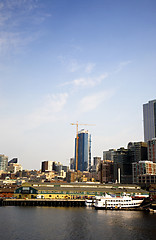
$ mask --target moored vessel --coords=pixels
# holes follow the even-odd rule
[[[143,199],[134,199],[130,196],[125,195],[120,197],[112,196],[107,194],[104,196],[97,196],[94,205],[95,209],[112,209],[110,210],[117,209],[134,209],[140,207],[140,206],[143,201]]]
[[[86,199],[85,202],[85,206],[88,207],[94,207],[95,202],[95,198],[89,198],[91,199]]]

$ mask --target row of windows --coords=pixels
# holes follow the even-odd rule
[[[130,202],[132,200],[109,200],[109,202]]]
[[[123,206],[127,205],[125,206],[129,205],[127,206],[135,205],[138,203],[125,203],[127,204],[123,203],[119,205]],[[107,204],[107,207],[114,207],[114,205],[112,204]]]
[[[48,191],[50,190],[46,191],[42,190],[44,191],[38,191],[38,194],[42,193],[42,194],[46,193],[45,194],[51,193],[58,194],[95,194],[93,195],[97,194],[95,195],[99,194],[101,195],[104,193],[102,192],[90,192],[76,191]]]

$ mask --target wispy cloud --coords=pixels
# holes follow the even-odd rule
[[[0,9],[7,9],[11,10],[17,8],[22,8],[24,10],[31,10],[38,7],[38,1],[36,0],[12,0],[14,1],[10,0],[1,0],[0,7]]]
[[[107,91],[103,91],[95,93],[96,94],[89,95],[83,98],[82,99],[79,104],[79,111],[82,112],[87,112],[91,111],[95,109],[103,102],[107,100],[111,97],[113,96],[114,92],[113,90],[109,90]]]
[[[84,78],[86,77],[82,78],[84,77],[76,79],[75,79],[72,81],[66,82],[62,84],[61,85],[61,86],[70,85],[71,85],[76,88],[79,87],[93,87],[101,83],[104,79],[108,77],[108,74],[106,73],[103,74],[95,78],[88,77]]]
[[[13,53],[21,51],[21,49],[38,38],[40,34],[39,33],[35,33],[31,35],[28,35],[23,32],[15,32],[17,33],[9,32],[0,32],[0,53],[3,54],[12,50],[15,52]]]
[[[75,72],[79,70],[82,66],[79,64],[78,63],[75,59],[73,59],[69,62],[68,66],[67,66],[69,71],[71,72]]]
[[[34,0],[13,0],[15,1],[9,0],[2,0],[0,4],[0,28],[1,26],[0,35],[0,48],[1,52],[5,53],[5,51],[15,50],[30,43],[32,41],[36,40],[37,36],[41,36],[39,34],[40,30],[36,27],[48,17],[47,13],[40,11],[41,7],[41,6],[38,1]]]
[[[130,59],[129,61],[126,61],[120,62],[116,70],[115,69],[115,73],[117,73],[123,70],[124,67],[131,63]]]
[[[96,64],[94,63],[88,63],[85,68],[85,72],[87,73],[91,73],[94,68]]]
[[[71,58],[67,56],[64,56],[60,55],[59,57],[58,55],[58,59],[61,63],[61,64],[65,66],[67,70],[68,71],[73,73],[80,70],[88,74],[90,74],[93,70],[95,68],[96,64],[91,62],[87,63],[81,63],[78,61],[76,60],[78,59]]]
[[[68,98],[68,94],[67,93],[63,93],[61,94],[55,94],[46,96],[46,98],[44,104],[33,112],[33,113],[26,117],[28,124],[31,128],[36,127],[40,126],[40,125],[48,122],[55,121],[61,116],[59,115],[58,115],[63,109],[66,103]]]
[[[67,70],[68,71],[73,73],[77,71],[83,67],[83,65],[78,63],[78,61],[76,59],[70,58],[60,55],[59,57],[58,55],[58,59],[61,63]]]

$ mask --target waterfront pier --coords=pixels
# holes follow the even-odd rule
[[[1,199],[0,204],[2,206],[50,206],[57,207],[61,206],[66,207],[81,207],[85,206],[85,200],[79,200],[81,199],[75,200],[70,200],[54,199],[56,200],[50,199]]]

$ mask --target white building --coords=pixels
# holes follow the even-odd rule
[[[9,163],[11,164],[7,167],[7,171],[11,173],[15,173],[19,171],[22,171],[23,169],[21,165],[17,163]]]

